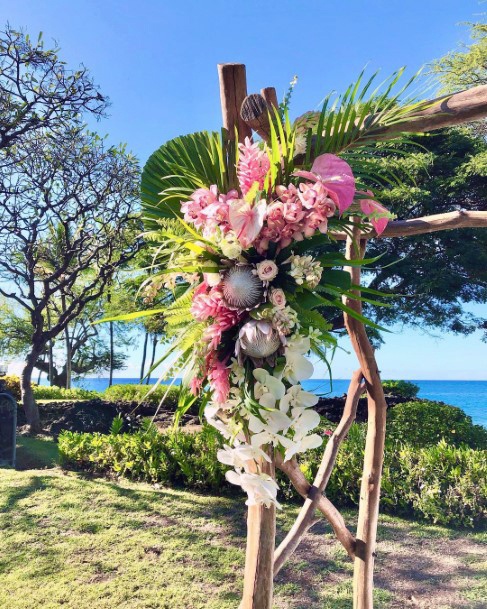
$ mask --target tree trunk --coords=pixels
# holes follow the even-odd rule
[[[147,349],[149,334],[146,330],[144,340],[142,358],[140,374],[140,382],[142,382],[144,375],[145,364],[147,352]]]
[[[367,432],[361,488],[355,552],[353,605],[354,609],[373,609],[373,574],[379,509],[380,489],[385,438],[387,403],[386,403],[374,351],[363,324],[346,313],[344,319],[354,350],[359,361],[366,385],[368,397],[368,413]],[[346,247],[346,257],[351,260],[363,258],[365,251],[365,241],[360,241],[360,229],[356,223],[353,232],[353,239],[348,237]],[[362,310],[360,301],[346,297],[343,302],[358,313]],[[360,267],[348,267],[354,285],[360,285]],[[360,295],[360,291],[355,291],[356,296]]]
[[[65,367],[66,373],[66,381],[65,388],[70,390],[71,386],[71,361],[72,357],[71,348],[71,344],[69,332],[69,324],[66,324],[65,330],[64,335],[65,333],[66,358],[66,363]],[[66,297],[63,293],[61,297],[63,313],[67,312],[66,311]]]
[[[32,350],[29,354],[27,358],[23,369],[20,376],[21,396],[26,418],[29,428],[30,434],[38,434],[41,430],[40,413],[36,403],[32,387],[32,376],[36,360],[39,356],[40,352]]]
[[[243,598],[239,609],[273,609],[273,559],[275,547],[276,517],[274,504],[268,508],[262,505],[248,506],[247,529],[247,544],[245,568]],[[274,462],[270,463],[262,460],[261,465],[261,470],[275,478]]]
[[[53,386],[53,373],[54,369],[53,350],[53,341],[54,340],[50,339],[48,345],[48,362],[49,366],[48,371],[48,377],[50,386]],[[48,325],[48,330],[51,331],[51,317],[50,312],[49,305],[47,305],[46,310]]]
[[[146,385],[149,385],[150,381],[150,377],[151,371],[155,361],[156,349],[158,340],[157,338],[157,334],[154,334],[153,336],[152,349],[151,360],[147,377],[146,381]]]
[[[114,357],[114,333],[113,322],[109,322],[109,347],[110,351],[109,362],[109,387],[111,387],[113,383],[113,379]]]
[[[113,377],[114,355],[114,326],[112,320],[109,323],[109,381],[108,386],[111,387],[113,383]],[[107,292],[107,303],[110,304],[111,302],[111,282]]]

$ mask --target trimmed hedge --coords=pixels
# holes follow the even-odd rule
[[[473,424],[472,419],[459,408],[439,402],[424,400],[418,401],[405,402],[389,409],[387,423],[388,427],[387,436],[389,441],[405,442],[415,447],[423,447],[436,444],[444,438],[448,444],[455,446],[466,445],[471,448],[482,449],[487,449],[487,429],[482,426]]]
[[[155,388],[151,385],[121,384],[117,384],[107,388],[103,394],[103,399],[110,402],[143,402],[158,406],[167,391],[169,391],[164,401],[164,406],[170,410],[175,410],[178,402],[179,386],[173,386],[168,389],[168,385],[160,385]]]
[[[385,394],[390,394],[396,397],[400,397],[408,399],[412,399],[416,397],[419,391],[419,386],[409,381],[399,380],[383,380],[382,384]]]
[[[228,468],[217,461],[216,452],[223,444],[220,434],[208,426],[204,426],[201,432],[193,433],[172,430],[164,433],[158,432],[154,427],[131,434],[90,434],[65,431],[61,433],[58,440],[61,459],[64,466],[72,465],[102,473],[112,473],[136,480],[163,483],[215,490],[225,484],[224,474]]]
[[[66,389],[61,387],[40,385],[34,382],[31,382],[35,399],[51,399],[56,400],[89,399],[100,398],[100,392],[79,388]],[[17,401],[21,401],[20,377],[17,375],[10,374],[3,377],[2,380],[6,387]]]
[[[1,379],[3,383],[7,389],[18,402],[21,398],[20,377],[17,375],[11,374],[7,374]],[[32,382],[32,385],[35,389],[36,384]]]
[[[487,451],[449,445],[443,440],[436,444],[423,447],[387,440],[382,487],[382,506],[385,511],[414,515],[441,524],[451,524],[470,527],[480,524],[487,515]],[[59,449],[65,466],[72,465],[94,471],[126,476],[132,479],[213,490],[235,492],[234,488],[225,482],[224,475],[228,468],[217,461],[216,452],[223,444],[222,438],[213,428],[205,426],[201,432],[192,434],[181,431],[171,431],[161,434],[154,430],[118,435],[82,434],[63,432],[59,438]],[[336,466],[327,489],[327,496],[335,502],[357,505],[358,501],[366,427],[355,423],[338,455]],[[323,448],[308,452],[301,466],[310,482],[317,471]],[[287,497],[297,498],[297,494],[283,475],[278,473],[280,487]]]
[[[74,388],[68,389],[55,386],[48,386],[38,385],[33,388],[34,396],[37,399],[68,400],[83,400],[99,398],[101,394],[96,391],[79,388]]]

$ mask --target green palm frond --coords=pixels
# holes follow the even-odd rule
[[[205,131],[182,136],[168,141],[151,155],[144,168],[141,181],[141,197],[148,228],[153,228],[151,221],[160,218],[170,218],[179,214],[180,200],[188,198],[197,188],[207,188],[214,183],[223,192],[228,191],[228,177],[226,157],[220,133]]]
[[[398,84],[404,73],[403,67],[370,92],[379,74],[375,74],[365,81],[363,71],[356,82],[350,85],[344,94],[334,99],[331,94],[325,98],[319,118],[316,134],[313,138],[312,144],[308,143],[308,150],[306,156],[310,161],[311,151],[314,157],[324,153],[342,154],[350,149],[374,144],[381,139],[381,135],[384,129],[398,125],[398,136],[400,136],[400,123],[406,119],[413,120],[418,112],[428,107],[433,102],[416,101],[412,98],[402,99],[402,97],[415,81],[418,75],[414,75],[402,86]]]

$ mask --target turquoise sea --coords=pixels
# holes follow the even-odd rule
[[[432,400],[441,401],[462,408],[473,420],[477,424],[487,426],[487,381],[465,381],[457,380],[453,381],[435,380],[413,380],[420,388],[418,397]],[[304,383],[306,389],[320,395],[329,397],[334,396],[340,396],[346,393],[349,381],[340,379],[334,380],[331,389],[329,380],[317,380],[308,381]],[[102,391],[108,386],[108,378],[86,378],[73,384],[90,389]],[[135,378],[115,378],[114,384],[129,384],[140,382]]]

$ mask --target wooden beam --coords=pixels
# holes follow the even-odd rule
[[[253,130],[257,132],[260,137],[269,144],[271,138],[270,133],[269,111],[271,111],[271,109],[262,95],[258,94],[250,94],[243,101],[240,111],[240,116],[245,123]]]
[[[319,497],[317,508],[325,517],[333,528],[335,535],[347,552],[351,559],[355,559],[355,538],[346,526],[344,519],[338,510],[328,498],[323,495]],[[312,488],[312,487],[301,470],[295,458],[284,463],[282,455],[276,450],[276,467],[286,474],[296,490],[306,500]]]
[[[359,368],[353,375],[348,391],[344,410],[340,422],[327,442],[319,469],[298,516],[289,532],[279,546],[274,554],[274,578],[298,546],[302,538],[314,521],[314,513],[329,481],[336,459],[340,445],[346,437],[351,426],[356,417],[357,408],[360,396],[365,391],[365,387],[362,383],[362,373]]]
[[[461,210],[446,213],[405,220],[401,220],[389,222],[381,237],[406,237],[448,230],[467,228],[487,228],[487,211],[471,211]],[[361,239],[379,238],[374,229],[369,231],[361,233]],[[334,233],[330,231],[330,233],[335,239],[342,240],[346,240],[348,234],[344,233]]]
[[[483,85],[432,100],[432,105],[424,110],[417,112],[412,112],[411,116],[394,125],[374,130],[374,137],[383,140],[392,139],[402,132],[427,132],[437,129],[482,119],[487,116],[487,85]]]
[[[368,337],[363,323],[344,312],[344,320],[351,343],[360,365],[367,389],[368,407],[367,434],[364,455],[363,473],[361,483],[354,567],[354,609],[373,609],[373,576],[379,507],[380,491],[385,439],[387,405],[373,348]],[[357,260],[364,258],[366,241],[361,240],[361,233],[358,221],[355,221],[353,235],[348,237],[346,243],[346,259]],[[360,296],[360,291],[354,289],[351,296],[343,296],[343,303],[358,314],[362,313],[361,302],[355,298]],[[350,274],[353,285],[360,285],[361,271],[359,266],[344,267]]]
[[[218,69],[220,88],[220,93],[223,123],[227,139],[231,141],[235,139],[235,126],[238,130],[239,141],[243,142],[246,137],[251,137],[251,130],[240,117],[240,110],[242,103],[247,95],[246,69],[244,64],[232,63],[227,63],[223,64],[218,64]]]
[[[277,109],[279,108],[279,104],[275,87],[267,87],[262,89],[261,90],[261,94],[264,99],[268,105]]]

